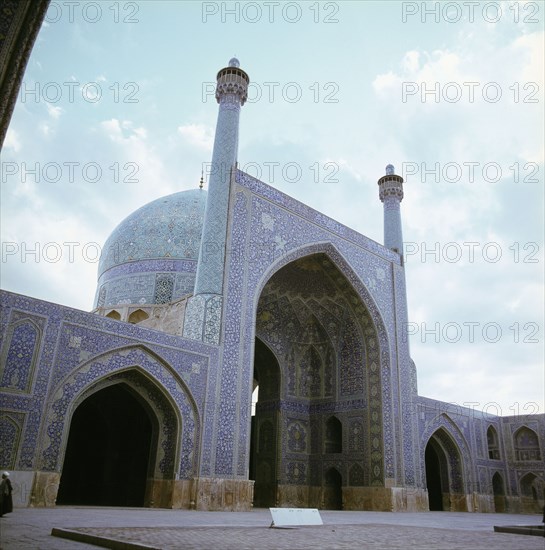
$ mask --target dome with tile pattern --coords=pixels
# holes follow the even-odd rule
[[[140,303],[164,303],[192,291],[201,240],[207,193],[203,188],[179,192],[157,199],[143,206],[124,219],[113,231],[104,245],[98,268],[98,282],[96,307],[114,306],[119,304]],[[170,289],[170,293],[164,292],[165,288]]]
[[[170,258],[175,259],[198,259],[207,191],[201,189],[178,192],[158,199],[143,206],[124,219],[113,231],[105,243],[99,264],[98,275],[117,265],[141,260]]]

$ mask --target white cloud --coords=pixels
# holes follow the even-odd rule
[[[3,147],[8,148],[12,150],[16,153],[20,151],[22,146],[21,145],[20,137],[17,131],[11,127],[8,128],[4,142]]]
[[[39,125],[39,129],[43,137],[48,138],[51,136],[52,132],[51,127],[48,123],[42,121]]]
[[[405,70],[409,72],[414,72],[418,70],[420,65],[419,63],[420,53],[415,50],[411,50],[406,53],[404,58],[402,64]]]
[[[386,73],[377,75],[374,80],[372,84],[373,88],[378,96],[382,96],[386,94],[384,93],[395,89],[400,91],[402,79],[397,75],[395,75],[391,70]]]
[[[47,110],[48,114],[51,118],[55,120],[59,119],[59,118],[63,112],[62,108],[58,106],[54,106],[49,103],[46,103]]]
[[[187,124],[178,127],[177,131],[189,144],[208,152],[212,152],[213,142],[213,133],[211,128],[201,124]]]

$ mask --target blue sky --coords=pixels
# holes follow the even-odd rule
[[[52,3],[31,56],[2,153],[1,218],[2,249],[1,280],[4,289],[87,310],[91,309],[96,285],[97,251],[114,227],[136,208],[163,195],[197,186],[203,164],[210,161],[217,106],[210,90],[217,72],[235,53],[251,79],[250,99],[242,109],[239,154],[240,168],[381,243],[382,213],[376,182],[389,162],[406,178],[403,216],[412,356],[418,368],[419,394],[504,414],[544,411],[543,326],[543,176],[544,2],[482,2],[471,11],[466,2],[442,4],[415,2],[106,2]]]

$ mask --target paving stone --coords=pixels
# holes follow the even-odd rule
[[[493,532],[494,525],[538,525],[541,518],[535,515],[453,513],[449,512],[411,513],[349,512],[320,511],[325,525],[285,529],[269,528],[271,517],[268,510],[256,510],[245,513],[209,512],[145,509],[71,507],[17,509],[0,520],[0,546],[2,550],[71,550],[98,548],[93,545],[51,536],[52,528],[63,528],[108,539],[167,550],[180,549],[201,549],[235,550],[256,549],[265,550],[348,549],[406,550],[410,548],[425,550],[544,550],[544,541],[538,537]]]

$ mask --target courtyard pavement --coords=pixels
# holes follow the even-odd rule
[[[52,528],[70,529],[115,541],[105,547],[128,550],[150,548],[160,549],[239,550],[259,548],[259,550],[356,549],[406,550],[412,548],[420,550],[529,550],[545,548],[545,540],[540,537],[493,532],[493,525],[540,525],[540,515],[488,514],[448,512],[403,513],[344,511],[319,511],[325,525],[282,529],[278,528],[268,529],[272,519],[268,509],[257,509],[245,513],[129,508],[60,507],[52,508],[16,508],[14,512],[0,519],[0,550],[72,550],[97,548],[97,546],[51,536]]]

